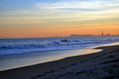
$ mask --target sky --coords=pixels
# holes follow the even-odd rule
[[[100,35],[102,29],[104,32],[104,34],[109,34],[114,35],[119,34],[119,0],[0,0],[0,38],[20,38],[39,37],[51,37],[64,36],[68,36],[72,34],[77,34],[84,35],[88,34],[95,35]]]

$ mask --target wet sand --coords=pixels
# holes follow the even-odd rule
[[[111,46],[99,47],[95,49],[103,49],[103,51],[95,53],[84,55],[76,56],[72,57],[68,57],[64,59],[59,60],[46,63],[39,64],[25,67],[19,68],[3,71],[0,72],[0,79],[79,79],[77,78],[84,79],[110,79],[117,78],[119,76],[118,72],[119,68],[119,45],[115,45],[117,46]]]

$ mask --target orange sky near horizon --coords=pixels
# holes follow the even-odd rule
[[[0,38],[28,38],[37,37],[35,38],[40,37],[53,37],[64,36],[68,36],[72,34],[87,35],[101,35],[101,31],[103,30],[105,35],[107,34],[114,35],[118,35],[119,33],[119,28],[118,26],[114,27],[116,26],[112,26],[108,27],[110,26],[101,27],[97,26],[93,27],[86,27],[72,26],[68,27],[70,26],[66,27],[38,27],[32,28],[34,27],[28,28],[30,27],[22,28],[16,28],[0,29]]]

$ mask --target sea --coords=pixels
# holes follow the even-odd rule
[[[78,37],[60,37],[44,38],[21,38],[5,39],[0,39],[0,56],[9,55],[19,54],[28,53],[32,53],[37,52],[42,53],[48,51],[53,51],[68,50],[82,49],[87,48],[92,46],[96,46],[106,44],[117,42],[119,42],[119,36],[82,36]]]
[[[21,67],[33,65],[43,63],[54,61],[69,57],[81,55],[93,53],[103,51],[100,49],[93,49],[96,47],[112,45],[119,45],[119,36],[80,36],[78,37],[62,37],[38,38],[24,38],[0,39],[0,71],[3,71],[16,68],[20,68]]]

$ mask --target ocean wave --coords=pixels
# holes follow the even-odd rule
[[[66,37],[64,38],[54,38],[50,39],[52,38],[42,39],[12,39],[0,40],[0,55],[6,55],[17,54],[29,52],[45,51],[54,50],[60,50],[75,49],[86,48],[86,47],[98,45],[103,44],[114,42],[115,42],[119,41],[119,37],[109,37],[111,38],[103,37],[95,37],[91,38],[91,37],[84,38],[78,37],[80,38],[70,38]]]

